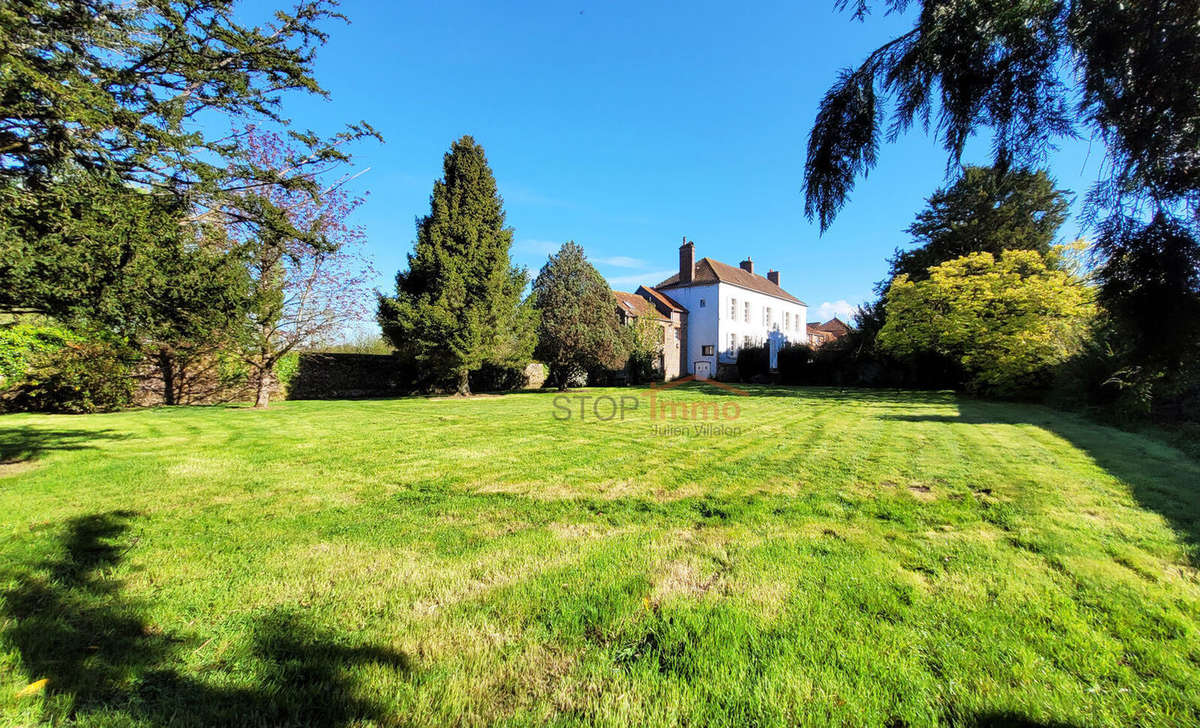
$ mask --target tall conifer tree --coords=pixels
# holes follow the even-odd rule
[[[587,260],[582,247],[571,241],[564,244],[557,253],[549,257],[533,284],[533,298],[540,313],[538,333],[537,357],[549,365],[551,381],[564,391],[572,378],[595,367],[603,366],[616,367],[628,354],[617,314],[617,301],[605,280]]]
[[[533,311],[520,300],[528,276],[524,269],[511,266],[509,254],[514,232],[506,226],[502,200],[482,147],[466,135],[454,143],[443,161],[444,177],[434,183],[429,214],[418,220],[415,249],[408,257],[409,269],[396,274],[396,296],[380,298],[378,316],[385,339],[416,366],[426,384],[451,386],[457,394],[470,394],[468,374],[486,362],[509,364],[527,360],[532,353],[534,330]]]

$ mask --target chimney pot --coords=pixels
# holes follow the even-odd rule
[[[748,258],[740,263],[740,268],[752,274],[754,273],[754,267],[752,259],[750,257],[746,257]]]
[[[694,277],[694,243],[689,241],[684,236],[684,241],[679,250],[679,278],[681,283],[689,283],[693,281]]]
[[[774,270],[770,270],[767,275],[768,280],[777,286],[781,286],[780,281],[780,275],[779,271]]]

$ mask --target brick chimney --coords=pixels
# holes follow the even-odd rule
[[[767,279],[774,284],[781,287],[780,280],[780,275],[779,271],[773,270],[769,270],[767,275]]]
[[[754,267],[753,262],[748,256],[747,259],[740,263],[740,268],[752,274],[754,273]]]
[[[679,250],[679,278],[681,283],[689,283],[693,281],[694,275],[694,243],[689,241],[684,236],[683,243]]]

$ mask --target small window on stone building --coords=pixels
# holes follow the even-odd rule
[[[714,351],[714,345],[702,345],[702,356],[712,356]]]
[[[705,308],[706,306],[706,300],[702,297],[699,301],[699,307],[701,308]]]

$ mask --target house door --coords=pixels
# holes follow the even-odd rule
[[[711,362],[707,361],[697,361],[695,364],[695,377],[702,380],[710,378],[711,374]]]

